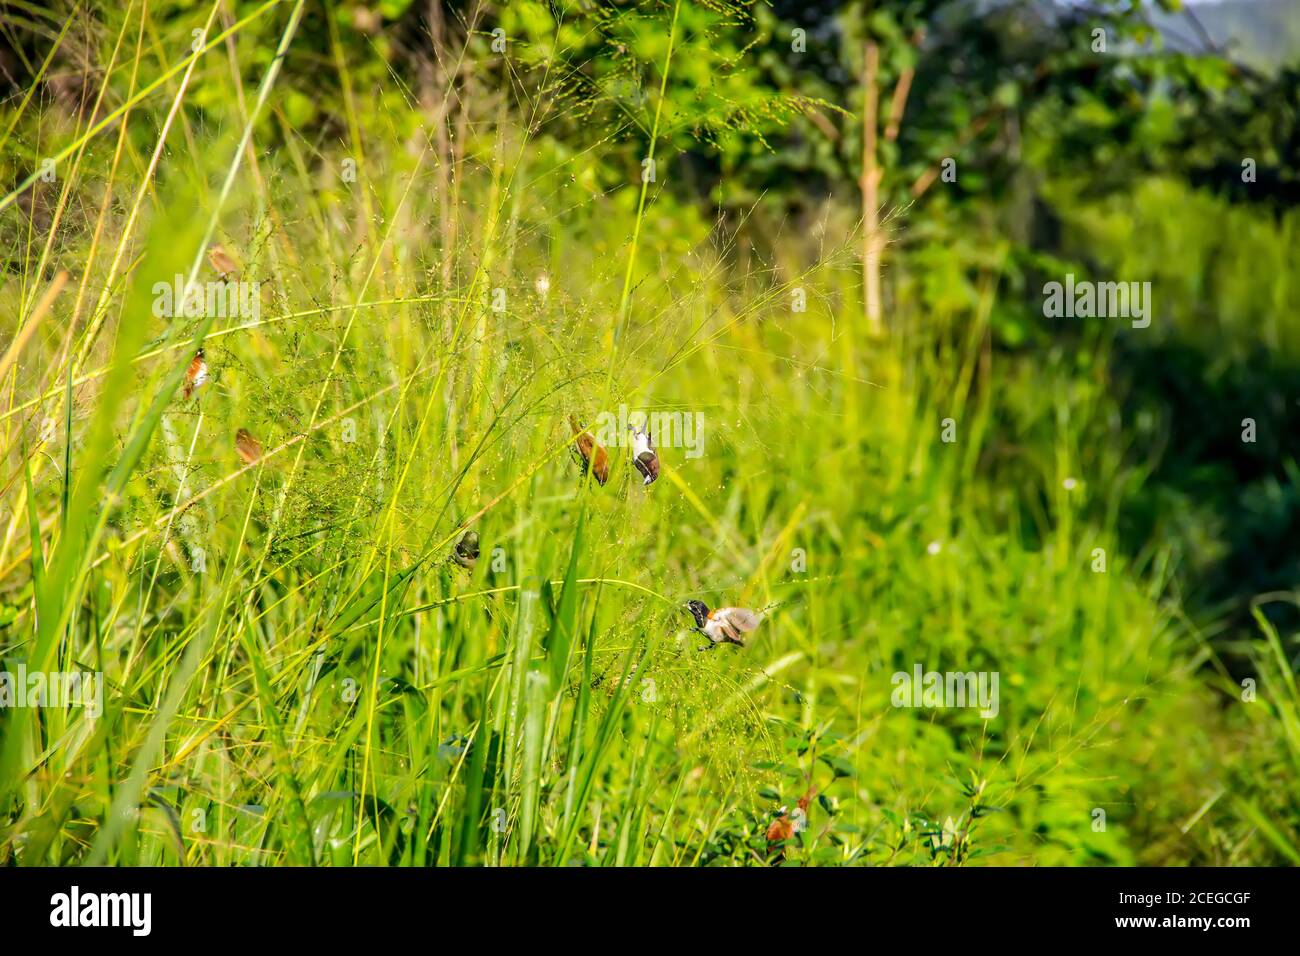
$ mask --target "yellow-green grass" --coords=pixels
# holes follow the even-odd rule
[[[1275,634],[1262,646],[1259,702],[1247,709],[1171,596],[1167,551],[1121,552],[1113,518],[1128,472],[1105,378],[1061,378],[1050,363],[1003,364],[989,344],[998,256],[976,301],[925,315],[901,297],[882,340],[864,334],[851,227],[831,213],[819,242],[775,241],[772,265],[748,258],[656,183],[601,184],[591,159],[531,138],[527,107],[477,111],[453,152],[442,152],[416,110],[346,108],[339,143],[308,141],[278,107],[272,66],[255,89],[238,88],[239,30],[141,100],[130,98],[162,75],[149,25],[127,16],[109,82],[124,121],[104,128],[29,104],[13,123],[30,142],[72,143],[59,177],[4,208],[3,367],[0,561],[5,665],[104,672],[106,711],[15,709],[0,715],[0,861],[20,863],[209,864],[1058,864],[1300,861],[1300,841],[1283,805],[1299,759],[1295,684]],[[661,442],[662,477],[647,489],[618,447],[606,487],[584,479],[570,452],[569,414],[588,424],[622,406],[703,416],[702,455]],[[214,237],[239,256],[243,277],[261,281],[260,317],[172,319],[153,315],[153,284],[179,273],[213,281],[204,250]],[[924,669],[1000,674],[999,714],[892,707],[894,672]],[[747,647],[704,651],[680,604],[691,597],[770,610]],[[233,129],[204,130],[183,107],[192,88],[245,104]],[[768,845],[768,824],[812,789],[807,826],[786,846]],[[178,387],[196,343],[203,340],[212,378],[189,402]],[[465,528],[479,533],[482,555],[472,572],[448,560]],[[261,440],[263,459],[245,465],[233,446],[239,427]],[[290,45],[297,21],[283,9],[275,27]],[[165,151],[152,138],[175,104]],[[1104,373],[1107,340],[1087,343]]]

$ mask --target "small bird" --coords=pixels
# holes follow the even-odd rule
[[[478,534],[473,531],[467,531],[460,539],[455,546],[452,559],[457,565],[472,571],[476,564],[480,553],[479,540]]]
[[[223,281],[237,274],[238,269],[237,265],[220,243],[213,243],[208,250],[209,261],[213,268],[220,276]]]
[[[241,428],[237,431],[235,441],[236,449],[240,457],[245,463],[250,465],[255,463],[262,457],[263,451],[261,444],[247,429]]]
[[[786,807],[781,808],[779,816],[775,818],[768,828],[765,835],[770,849],[774,845],[793,838],[807,823],[807,812],[811,799],[818,792],[810,785],[808,790],[797,800],[797,808],[793,820]]]
[[[727,607],[710,610],[701,600],[690,600],[683,606],[692,613],[696,623],[695,629],[709,639],[711,643],[700,649],[705,650],[714,648],[720,643],[730,643],[741,647],[745,646],[741,635],[755,630],[761,621],[760,617],[751,610],[735,607]]]
[[[204,349],[200,347],[193,357],[187,369],[183,386],[183,396],[187,400],[193,395],[195,391],[206,383],[208,378],[208,367],[206,362]]]
[[[643,486],[648,486],[659,478],[660,465],[657,453],[652,443],[651,436],[647,430],[630,424],[627,429],[633,433],[633,463],[643,478]]]
[[[569,421],[575,434],[575,447],[584,469],[589,468],[598,482],[602,487],[607,482],[609,475],[609,459],[605,448],[596,442],[590,432],[582,430],[574,416],[570,414]]]

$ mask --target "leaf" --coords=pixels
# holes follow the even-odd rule
[[[818,759],[827,765],[833,771],[835,778],[853,778],[856,774],[856,770],[853,765],[843,758],[835,755],[825,754],[819,754]]]

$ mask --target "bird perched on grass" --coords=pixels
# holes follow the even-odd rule
[[[659,460],[648,430],[630,424],[627,429],[632,432],[633,440],[633,463],[643,478],[643,486],[647,486],[653,483],[659,477],[660,465]]]
[[[263,452],[261,443],[246,429],[241,428],[237,431],[235,441],[237,453],[245,463],[251,465],[261,459]]]
[[[741,647],[745,646],[741,635],[755,630],[762,619],[750,609],[734,607],[727,607],[711,610],[700,600],[690,600],[683,606],[692,613],[695,620],[695,629],[705,636],[711,642],[701,650],[709,650],[721,643],[730,643]]]
[[[452,559],[457,565],[472,571],[476,564],[480,554],[479,537],[475,531],[466,531],[454,547]]]
[[[223,281],[238,274],[238,266],[220,243],[213,243],[208,250],[208,259],[213,268],[220,276]]]
[[[777,849],[778,845],[795,837],[807,824],[807,813],[812,797],[818,792],[810,784],[808,790],[798,799],[796,811],[792,817],[785,806],[781,808],[778,815],[769,826],[765,835],[769,850]],[[782,848],[777,855],[782,856],[784,852]]]
[[[196,390],[205,384],[208,378],[208,368],[205,358],[204,348],[200,347],[191,360],[186,372],[183,387],[183,396],[187,400],[193,395]]]
[[[568,418],[575,435],[575,449],[584,469],[589,469],[602,487],[609,478],[609,459],[605,448],[596,442],[590,432],[581,429],[575,417],[571,414]]]

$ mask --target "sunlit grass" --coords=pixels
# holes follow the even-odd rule
[[[970,308],[934,316],[899,308],[888,340],[861,333],[855,264],[835,243],[790,241],[780,267],[739,263],[728,234],[657,211],[661,183],[592,191],[582,183],[586,156],[551,156],[514,111],[471,109],[458,159],[425,126],[396,138],[408,118],[370,107],[355,90],[334,143],[303,137],[276,103],[274,58],[254,91],[235,84],[253,43],[212,9],[205,55],[164,70],[149,50],[157,25],[125,12],[103,107],[123,120],[58,130],[61,179],[4,199],[4,342],[0,656],[33,669],[103,671],[106,712],[16,709],[1,714],[0,860],[22,863],[213,864],[1050,864],[1296,861],[1295,823],[1279,817],[1277,785],[1298,773],[1295,688],[1273,635],[1263,706],[1242,718],[1198,669],[1200,646],[1169,597],[1167,553],[1121,554],[1111,504],[1126,476],[1121,437],[1108,429],[1115,396],[1026,363],[1003,367],[988,345],[995,273]],[[601,488],[572,461],[568,415],[587,422],[622,405],[703,414],[703,455],[661,443],[662,477],[643,488],[624,447],[611,447],[613,478]],[[259,317],[170,319],[153,316],[153,284],[179,274],[215,281],[205,250],[217,238],[237,256],[242,278],[261,282]],[[924,668],[1000,673],[999,716],[891,707],[892,674]],[[703,651],[680,605],[688,598],[773,609],[748,647]],[[237,129],[206,130],[183,107],[194,86],[245,103]],[[60,118],[28,102],[5,127],[29,146]],[[808,826],[784,846],[767,842],[769,825],[809,792]],[[210,380],[186,402],[180,381],[202,341]],[[471,571],[448,559],[466,528],[479,533],[482,553]],[[267,13],[286,47],[297,28],[296,7]],[[239,428],[258,437],[261,459],[244,462],[234,444]]]

